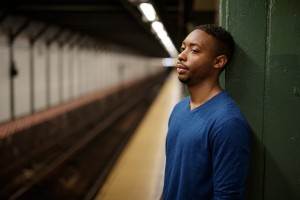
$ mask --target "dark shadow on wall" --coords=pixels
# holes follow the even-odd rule
[[[265,200],[276,200],[287,199],[296,200],[300,199],[300,159],[299,154],[300,150],[299,141],[300,132],[299,130],[300,126],[299,122],[300,118],[300,99],[296,89],[300,86],[300,75],[299,54],[270,54],[267,66],[266,84],[268,85],[265,96],[266,100],[266,110],[264,127],[265,127],[264,139],[265,149],[265,190],[264,194]]]
[[[290,148],[291,144],[286,142],[291,136],[291,132],[295,132],[298,126],[290,123],[296,118],[295,112],[298,113],[296,108],[299,104],[298,93],[295,84],[296,77],[299,71],[298,64],[293,56],[280,57],[279,62],[286,61],[274,67],[274,57],[270,57],[271,61],[269,65],[265,60],[264,48],[258,51],[250,54],[237,45],[235,55],[231,63],[226,70],[226,89],[230,95],[234,98],[246,117],[252,130],[251,149],[250,161],[248,177],[245,195],[245,200],[296,200],[300,199],[300,182],[298,161],[292,162],[285,162],[284,157],[291,157],[297,160],[297,153],[292,152],[290,149],[285,151],[291,153],[283,153],[284,148]],[[290,73],[287,79],[283,79],[286,73]],[[290,101],[285,103],[283,99]],[[297,177],[292,177],[293,173]],[[296,165],[292,167],[287,165]]]
[[[288,178],[284,171],[280,165],[276,160],[274,156],[267,150],[266,149],[266,154],[265,158],[266,162],[265,179],[265,183],[264,200],[299,200],[300,198],[300,182],[299,177],[293,177],[295,181],[296,183],[296,181],[299,183],[295,184],[291,184],[291,177]],[[294,170],[300,170],[298,169],[300,168],[296,169]]]
[[[227,67],[225,76],[225,83],[226,89],[236,102],[245,116],[251,128],[252,132],[251,139],[249,172],[245,195],[247,200],[263,200],[264,170],[264,156],[263,133],[263,111],[264,101],[263,103],[264,95],[264,67],[265,61],[263,56],[252,55],[248,55],[244,49],[243,49],[237,44],[235,48],[235,53],[231,63]]]

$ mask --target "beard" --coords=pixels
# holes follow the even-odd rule
[[[191,81],[190,80],[189,78],[180,77],[179,75],[178,79],[180,82],[186,85],[189,85],[187,84]]]

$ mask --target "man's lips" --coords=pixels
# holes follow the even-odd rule
[[[182,73],[186,72],[188,69],[188,67],[187,67],[181,63],[177,63],[176,68],[177,66],[177,71],[179,74]]]

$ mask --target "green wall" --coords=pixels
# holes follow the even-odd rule
[[[250,167],[246,195],[246,199],[253,200],[295,200],[300,199],[300,0],[221,0],[219,13],[221,25],[228,29],[234,37],[237,45],[236,54],[231,64],[225,72],[225,88],[235,99],[246,116],[253,131]]]

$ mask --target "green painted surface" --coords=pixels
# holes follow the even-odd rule
[[[259,20],[265,18],[266,14],[265,3],[258,0],[254,3],[252,1],[238,0],[235,1],[230,0],[220,3],[225,6],[226,12],[224,23],[226,28],[232,33],[236,43],[236,49],[233,61],[226,71],[226,79],[225,81],[226,89],[232,97],[236,100],[251,126],[253,131],[251,153],[251,158],[248,182],[246,193],[247,199],[256,200],[262,200],[263,198],[264,157],[263,136],[263,120],[264,98],[264,80],[265,62],[266,22],[263,20]]]
[[[250,1],[242,0],[220,0],[220,23],[232,33],[237,45],[236,54],[232,63],[226,71],[225,83],[226,89],[235,99],[246,116],[253,131],[250,169],[246,194],[246,199],[253,200],[295,200],[300,199],[300,92],[300,0],[254,0]]]
[[[295,200],[300,198],[300,103],[300,96],[298,92],[300,87],[300,0],[274,0],[270,1],[268,13],[268,31],[266,75],[265,108],[265,124],[264,143],[266,148],[265,173],[265,193],[264,195],[266,200],[287,199]]]

